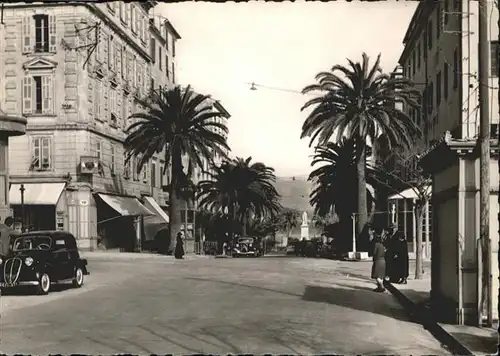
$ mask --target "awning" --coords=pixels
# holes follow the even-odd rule
[[[145,196],[144,199],[144,206],[145,206],[150,210],[160,217],[167,223],[169,222],[169,217],[166,213],[152,197]]]
[[[388,200],[407,199],[419,199],[418,192],[417,188],[408,188],[401,192],[393,195],[388,198]],[[432,186],[428,185],[425,190],[425,194],[430,194],[431,192],[431,187]]]
[[[65,187],[65,183],[24,183],[24,204],[29,205],[56,205],[62,192]],[[11,205],[21,205],[21,184],[11,184],[9,192],[9,201]]]
[[[128,216],[155,215],[154,213],[141,204],[137,198],[110,195],[99,193],[101,194],[97,194],[102,200],[121,215],[124,216]]]

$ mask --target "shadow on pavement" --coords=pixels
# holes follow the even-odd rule
[[[302,298],[303,300],[307,301],[325,303],[339,306],[366,312],[375,313],[406,322],[410,321],[406,315],[405,311],[397,306],[391,306],[395,303],[390,293],[377,293],[368,288],[356,286],[347,285],[345,286],[356,290],[342,288],[315,286],[307,286]]]
[[[2,289],[1,296],[27,296],[32,295],[37,297],[35,287],[30,287],[22,286],[24,287],[12,288],[8,288]],[[63,284],[57,284],[51,285],[50,293],[56,292],[62,292],[73,288],[72,284],[67,283]],[[44,296],[37,296],[40,297]]]
[[[485,336],[473,335],[465,333],[452,332],[451,334],[455,339],[460,340],[461,344],[466,344],[469,349],[474,350],[475,353],[488,354],[494,354],[497,350],[497,337],[489,337]]]
[[[206,282],[225,284],[227,285],[248,288],[253,290],[257,289],[265,291],[277,293],[292,296],[301,297],[301,295],[300,294],[292,293],[274,289],[251,285],[244,284],[233,282],[216,280],[208,278],[188,277],[184,278],[187,280],[194,280]]]

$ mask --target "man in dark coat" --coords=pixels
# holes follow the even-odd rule
[[[392,259],[391,266],[391,278],[393,282],[406,284],[409,273],[409,261],[408,246],[407,242],[406,237],[402,232],[398,231],[397,225],[393,225],[393,232],[391,238],[392,241],[391,246],[391,255]]]
[[[183,259],[184,253],[183,239],[182,237],[183,233],[182,232],[178,232],[176,238],[176,245],[174,255],[176,259]]]
[[[15,220],[11,217],[7,217],[5,220],[4,224],[0,224],[0,255],[7,255],[10,250],[12,237],[13,236],[17,235],[17,232],[12,228],[14,221]]]

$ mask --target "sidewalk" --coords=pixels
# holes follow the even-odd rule
[[[411,268],[410,277],[406,285],[386,283],[387,288],[410,313],[416,318],[440,341],[449,347],[454,354],[463,355],[479,355],[492,354],[496,353],[497,347],[497,331],[493,329],[459,325],[452,325],[439,323],[429,314],[425,304],[429,299],[431,286],[430,275],[430,268],[427,269],[428,273],[420,280],[413,280],[414,268]]]
[[[139,252],[135,253],[131,252],[122,252],[113,250],[111,251],[80,251],[81,258],[84,258],[94,260],[156,260],[154,261],[162,260],[166,261],[170,260],[174,260],[174,256],[170,256],[164,255],[148,252]],[[190,254],[187,254],[183,256],[185,260],[189,260],[204,259],[214,258],[215,256]]]

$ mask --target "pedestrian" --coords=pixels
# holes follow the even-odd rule
[[[371,274],[371,278],[376,280],[377,288],[373,290],[376,292],[385,292],[384,282],[386,265],[385,256],[385,248],[383,244],[382,238],[382,234],[373,234],[373,260]]]
[[[176,238],[176,244],[175,251],[174,255],[176,259],[183,259],[184,253],[183,241],[182,236],[182,232],[178,232]]]
[[[386,250],[385,254],[386,268],[386,275],[385,280],[388,281],[393,282],[395,277],[394,278],[395,273],[394,269],[395,243],[395,238],[391,230],[393,227],[387,227],[387,229],[384,229],[384,234],[383,238],[384,246]]]
[[[394,225],[392,235],[393,263],[392,261],[393,269],[393,276],[392,281],[401,284],[407,284],[407,279],[409,276],[409,259],[408,246],[406,236],[402,232],[398,231],[397,225]]]

